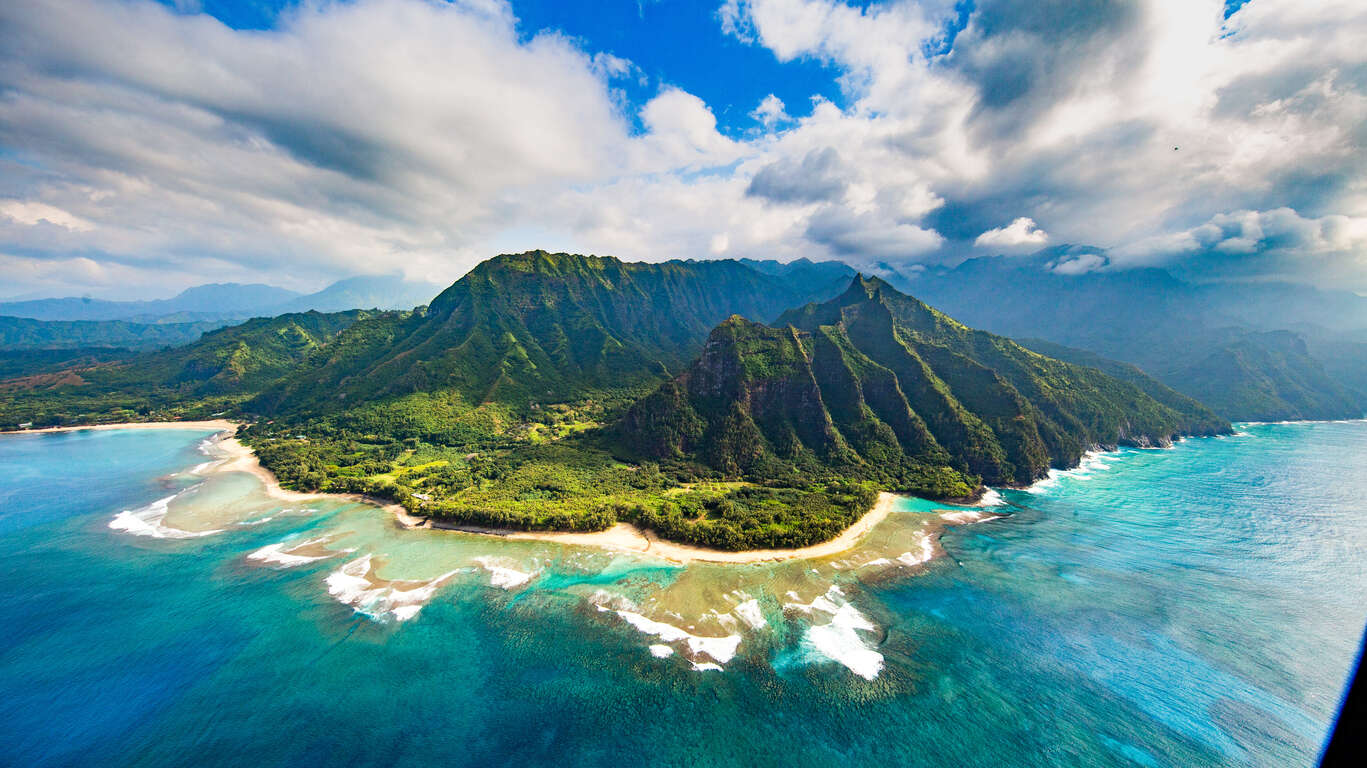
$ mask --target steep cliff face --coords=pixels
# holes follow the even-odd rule
[[[968,328],[877,280],[855,279],[840,298],[785,313],[772,328],[732,317],[713,331],[700,357],[688,370],[633,406],[616,429],[626,449],[655,458],[704,464],[724,474],[760,478],[836,475],[873,479],[901,489],[934,496],[963,496],[986,484],[1025,484],[1044,475],[1051,466],[1070,467],[1092,446],[1161,445],[1180,434],[1205,434],[1227,430],[1229,425],[1194,402],[1177,409],[1159,402],[1131,383],[1031,352],[1006,339]]]
[[[892,373],[861,356],[842,334],[809,334],[791,327],[771,328],[733,316],[713,331],[700,358],[686,371],[631,407],[615,430],[630,451],[652,458],[702,464],[724,474],[782,483],[844,476],[877,479],[889,485],[943,498],[972,495],[978,479],[945,467],[949,459],[908,404]]]

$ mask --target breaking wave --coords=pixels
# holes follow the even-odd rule
[[[388,581],[371,577],[372,555],[368,554],[344,564],[325,579],[329,594],[358,613],[380,620],[391,618],[396,621],[406,621],[416,616],[438,589],[457,572],[453,570],[427,581]]]
[[[1059,481],[1065,478],[1076,479],[1085,479],[1096,473],[1110,468],[1111,464],[1108,460],[1114,458],[1114,452],[1107,452],[1092,450],[1084,453],[1077,467],[1067,470],[1050,469],[1046,477],[1021,490],[1028,493],[1043,493],[1058,485]]]
[[[109,528],[134,535],[164,539],[181,539],[198,538],[222,532],[222,528],[203,531],[190,531],[169,526],[163,522],[169,511],[170,502],[186,491],[181,492],[153,502],[143,507],[133,510],[125,510],[117,514],[108,524]]]
[[[818,613],[830,615],[827,623],[811,625],[803,634],[802,645],[807,651],[843,665],[855,674],[867,680],[874,680],[883,669],[884,657],[859,633],[876,632],[878,628],[854,606],[844,599],[844,594],[837,585],[832,585],[826,592],[809,603],[790,602],[784,605],[785,610],[791,610],[814,616]],[[795,600],[797,595],[789,593]]]
[[[536,576],[536,572],[526,572],[515,569],[506,564],[510,561],[505,558],[482,556],[473,559],[490,574],[490,582],[491,586],[509,590],[525,585]]]
[[[265,546],[248,554],[246,559],[284,567],[295,567],[331,558],[344,552],[330,552],[318,555],[300,554],[296,551],[311,547],[318,549],[327,541],[327,537],[320,537],[299,542],[288,540]]]

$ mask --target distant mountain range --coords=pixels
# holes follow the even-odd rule
[[[1242,421],[1358,417],[1367,409],[1367,297],[1284,283],[1196,285],[1157,268],[1111,269],[1104,253],[1094,248],[1061,245],[1029,256],[974,258],[954,267],[903,273],[885,264],[879,272],[894,286],[974,326],[1025,341],[1031,348],[1115,373],[1114,360],[1131,364],[1177,391],[1208,404],[1224,417]],[[434,301],[440,287],[393,276],[345,278],[314,294],[302,295],[266,285],[212,284],[189,289],[172,299],[130,302],[69,298],[0,303],[0,351],[129,349],[137,351],[189,344],[206,332],[251,318],[312,311],[337,312],[352,309],[408,309]],[[843,262],[737,260],[670,262],[677,274],[744,269],[756,291],[768,291],[773,300],[738,306],[742,314],[768,320],[761,309],[780,311],[802,296],[836,296],[856,272]],[[436,329],[431,319],[411,320],[443,338],[420,345],[397,337],[408,330],[387,329],[374,337],[419,347],[414,353],[425,356],[449,339],[449,330]],[[695,343],[718,317],[683,307],[685,316],[695,318],[688,338]],[[536,342],[521,346],[538,377],[549,368],[534,359],[547,351]],[[489,328],[460,330],[472,334],[467,349],[497,335]],[[432,361],[409,375],[419,377],[459,363]],[[576,343],[586,343],[596,331],[580,338],[573,327],[561,330]],[[677,344],[663,364],[679,364]],[[481,275],[495,268],[488,262],[476,271]],[[518,363],[510,358],[501,364],[512,371]],[[634,354],[630,343],[619,353]]]
[[[302,297],[297,292],[261,284],[220,283],[192,287],[169,299],[141,301],[115,301],[75,297],[44,299],[0,303],[0,316],[16,317],[48,321],[95,321],[122,320],[143,323],[205,320],[280,313],[272,311]]]
[[[80,349],[117,349],[140,350],[179,346],[195,341],[204,333],[225,326],[233,321],[224,319],[184,322],[142,323],[123,320],[37,320],[25,318],[0,316],[0,350],[11,351],[69,350]]]
[[[0,303],[0,350],[33,349],[110,348],[148,349],[190,343],[208,330],[238,323],[250,318],[311,311],[338,312],[353,309],[409,309],[426,303],[442,289],[436,284],[404,280],[397,276],[364,276],[340,280],[315,293],[307,295],[267,285],[223,283],[192,287],[169,299],[144,301],[113,301],[72,297]]]
[[[1228,421],[1130,367],[1117,376],[1034,353],[1003,337],[971,329],[879,280],[845,275],[843,265],[743,263],[729,260],[646,263],[536,251],[486,260],[418,311],[291,313],[212,331],[187,346],[112,359],[79,357],[0,381],[0,426],[230,415],[253,423],[241,435],[289,488],[382,495],[445,524],[597,531],[619,521],[634,522],[675,540],[728,549],[805,545],[830,538],[864,513],[879,489],[942,498],[976,497],[985,483],[1019,485],[1076,462],[1091,447],[1164,445],[1177,435],[1228,432]]]
[[[1222,415],[1237,420],[1357,418],[1367,409],[1367,297],[1282,283],[1195,285],[1159,269],[1107,269],[1104,256],[1090,249],[1062,245],[1030,256],[974,258],[952,268],[929,268],[913,275],[890,275],[897,286],[966,323],[1015,338],[1033,338],[1134,364],[1177,390],[1205,402]],[[1078,274],[1078,264],[1103,267]],[[1059,348],[1049,353],[1075,360]]]

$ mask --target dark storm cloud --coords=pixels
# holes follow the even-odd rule
[[[1107,69],[1134,65],[1143,54],[1126,44],[1142,16],[1139,3],[1110,0],[1021,2],[1017,0],[992,0],[980,3],[968,27],[958,38],[948,63],[977,84],[981,106],[986,110],[1019,109],[1031,110],[1046,107],[1071,90],[1078,78],[1093,77]]]
[[[746,190],[746,195],[784,203],[808,203],[831,201],[844,195],[847,182],[839,153],[832,146],[823,149],[810,151],[798,163],[787,159],[774,162],[762,168],[752,179]]]

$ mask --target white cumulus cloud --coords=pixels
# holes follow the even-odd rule
[[[979,246],[1012,248],[1023,246],[1038,246],[1048,241],[1047,233],[1038,228],[1034,220],[1028,217],[1018,217],[1007,226],[995,228],[984,232],[975,239],[974,244]]]
[[[206,280],[265,280],[302,288],[352,273],[396,271],[448,282],[496,251],[548,247],[650,260],[711,255],[724,232],[726,256],[841,258],[863,267],[952,262],[990,248],[1028,250],[1047,242],[1092,245],[1110,258],[1108,268],[1160,263],[1215,279],[1277,276],[1367,290],[1367,128],[1367,5],[1349,0],[1253,0],[1225,20],[1223,0],[1144,0],[1076,6],[1017,0],[980,0],[953,40],[945,35],[957,5],[949,0],[912,0],[856,7],[837,0],[726,0],[715,7],[718,29],[783,61],[817,61],[836,74],[841,103],[817,99],[804,117],[771,93],[753,110],[753,129],[727,134],[717,128],[718,106],[668,84],[633,106],[616,86],[642,74],[636,64],[557,33],[525,34],[505,0],[305,2],[286,11],[270,31],[236,31],[205,15],[177,12],[151,0],[7,0],[0,9],[0,267],[17,291],[49,289],[68,264],[73,292],[117,274],[119,285],[163,291]],[[1074,270],[1102,266],[1077,259],[1057,267]]]

